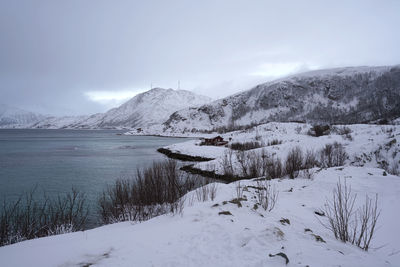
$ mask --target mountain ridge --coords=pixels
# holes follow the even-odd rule
[[[30,128],[62,128],[85,129],[91,129],[124,128],[147,127],[153,125],[161,124],[168,119],[169,115],[178,110],[191,106],[198,106],[210,102],[211,98],[204,96],[198,95],[190,91],[158,88],[153,88],[151,90],[138,94],[118,107],[111,109],[104,113],[97,113],[92,115],[86,116],[73,117],[60,117],[58,121],[56,117],[51,117],[30,126]]]
[[[16,107],[12,107],[4,104],[0,104],[0,128],[17,128],[23,125],[30,124],[41,120],[46,117],[45,116],[40,114],[24,110]]]
[[[273,81],[260,84],[248,90],[212,102],[195,109],[187,108],[173,113],[163,125],[163,131],[182,132],[186,131],[209,130],[214,128],[240,126],[263,123],[271,121],[302,121],[312,123],[364,123],[384,118],[393,119],[400,116],[400,65],[390,66],[369,67],[365,66],[317,70],[293,75]]]

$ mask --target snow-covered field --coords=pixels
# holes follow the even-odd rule
[[[368,125],[364,124],[354,125],[346,125],[351,131],[351,138],[338,134],[333,131],[328,135],[318,137],[314,137],[307,134],[308,130],[313,126],[307,124],[295,123],[274,123],[263,124],[247,130],[231,132],[221,135],[225,140],[231,139],[230,143],[259,142],[265,145],[274,140],[282,141],[282,144],[264,147],[247,151],[245,153],[259,153],[263,150],[270,155],[284,160],[291,148],[298,146],[305,152],[310,149],[316,152],[321,149],[327,144],[337,142],[343,145],[349,157],[347,164],[357,166],[380,167],[387,165],[387,169],[393,169],[400,172],[400,167],[398,166],[400,162],[400,127],[393,125]],[[217,173],[222,174],[223,170],[222,166],[224,157],[228,153],[229,149],[224,147],[206,146],[199,146],[197,141],[191,141],[172,145],[165,147],[173,152],[196,156],[216,158],[212,161],[197,163],[194,167],[206,170],[213,170]],[[235,152],[232,157],[235,164]],[[336,125],[339,129],[345,126]],[[215,134],[211,136],[216,136],[219,134]]]
[[[313,137],[306,134],[311,125],[292,123],[269,123],[247,130],[224,134],[223,137],[231,142],[241,142],[258,141],[265,144],[275,139],[281,140],[281,144],[250,150],[245,153],[260,152],[263,148],[270,155],[284,159],[291,147],[300,146],[304,151],[312,149],[316,152],[325,145],[336,141],[342,143],[349,156],[344,167],[336,167],[325,169],[313,168],[313,179],[307,179],[302,175],[295,179],[274,179],[269,182],[279,193],[275,208],[270,213],[259,206],[255,210],[257,185],[256,179],[239,181],[244,194],[241,207],[228,201],[237,198],[238,182],[227,184],[217,183],[216,199],[204,201],[199,199],[200,189],[188,193],[184,198],[183,214],[163,215],[142,223],[122,222],[90,230],[26,241],[0,248],[0,266],[206,266],[286,266],[285,259],[279,256],[269,257],[278,253],[284,253],[289,259],[288,266],[400,266],[400,233],[398,229],[400,194],[400,177],[389,174],[380,167],[394,170],[400,159],[400,126],[349,125],[351,137],[334,133],[319,137]],[[317,216],[314,211],[320,211],[332,196],[332,192],[339,181],[346,182],[357,196],[356,207],[365,203],[365,194],[372,198],[378,193],[378,204],[381,211],[375,235],[368,253],[353,245],[336,240],[333,234],[323,224],[328,222],[326,216]],[[196,139],[186,142],[167,146],[170,150],[184,154],[215,158],[213,161],[197,163],[195,167],[222,172],[222,159],[230,149],[226,147],[200,146]],[[290,224],[279,222],[283,219],[288,219]],[[219,212],[230,212],[226,216]],[[317,240],[318,235],[325,241]]]
[[[242,207],[226,202],[236,198],[236,184],[218,184],[216,197],[213,201],[199,202],[194,191],[186,196],[185,207],[182,214],[160,216],[143,223],[135,224],[128,222],[114,224],[87,231],[27,241],[0,248],[1,266],[186,266],[285,266],[285,261],[281,256],[270,257],[269,254],[285,253],[289,259],[289,266],[400,266],[400,233],[398,229],[400,190],[400,178],[396,176],[383,176],[382,169],[353,167],[327,169],[318,172],[313,179],[277,179],[271,181],[271,185],[276,187],[279,192],[277,204],[271,212],[264,211],[261,207],[254,211],[255,198],[255,189],[248,187],[243,193],[247,200],[242,202]],[[339,179],[346,182],[358,196],[358,201],[363,202],[365,194],[379,194],[379,202],[382,212],[378,222],[378,229],[370,250],[366,252],[352,245],[343,243],[335,239],[332,233],[321,224],[327,218],[318,216],[313,213],[323,206]],[[241,186],[256,185],[253,180],[241,181]],[[279,221],[283,218],[289,219],[290,224],[283,224]],[[317,241],[314,235],[320,236],[326,243]],[[218,215],[223,211],[228,211],[233,215]]]

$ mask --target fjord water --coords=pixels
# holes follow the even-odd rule
[[[113,183],[117,178],[133,176],[138,168],[148,167],[153,161],[165,159],[165,156],[157,152],[157,148],[171,144],[186,141],[184,138],[169,138],[150,136],[132,136],[118,135],[123,131],[109,130],[47,130],[31,129],[27,130],[13,129],[0,130],[0,201],[13,201],[24,192],[28,192],[35,187],[39,198],[45,191],[48,196],[56,196],[57,194],[69,192],[73,186],[81,192],[85,193],[91,208],[90,215],[92,221],[96,211],[96,203],[98,196],[107,185]]]

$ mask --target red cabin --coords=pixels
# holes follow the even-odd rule
[[[210,138],[206,138],[202,139],[201,145],[206,145],[219,146],[226,145],[228,142],[224,140],[221,136],[216,136],[218,137]]]

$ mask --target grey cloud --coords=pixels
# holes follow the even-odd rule
[[[177,80],[181,80],[181,87],[211,96],[219,97],[234,93],[269,78],[248,76],[265,63],[300,62],[305,66],[314,65],[325,67],[352,65],[371,65],[398,64],[400,60],[400,36],[397,32],[400,25],[400,1],[176,1],[17,1],[5,1],[0,2],[0,101],[21,107],[40,107],[45,112],[58,114],[95,112],[104,110],[103,106],[89,101],[83,94],[88,91],[134,89],[148,88],[152,82],[159,87],[176,87]]]

